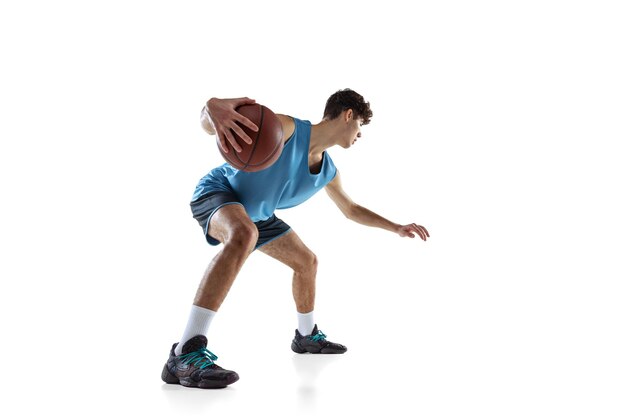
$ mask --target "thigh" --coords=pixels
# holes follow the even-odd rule
[[[316,260],[314,253],[305,245],[295,231],[291,230],[290,231],[276,239],[266,244],[259,248],[260,251],[272,257],[295,270],[303,266],[314,264]]]

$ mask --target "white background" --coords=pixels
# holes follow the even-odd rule
[[[0,222],[0,300],[3,416],[10,415],[157,416],[344,415],[451,417],[623,417],[626,412],[625,266],[624,141],[626,137],[626,15],[619,1],[544,1],[484,1],[386,2],[343,1],[291,2],[36,1],[4,2],[0,8],[0,175],[2,199]],[[347,354],[333,357],[296,356],[288,349],[297,320],[290,292],[290,270],[257,252],[251,256],[209,331],[210,348],[220,356],[219,364],[238,371],[242,380],[223,391],[203,391],[162,384],[159,377],[171,344],[180,337],[202,271],[218,250],[207,245],[187,206],[197,180],[221,161],[213,138],[204,135],[197,120],[207,98],[249,96],[279,112],[318,122],[327,96],[344,87],[354,88],[370,101],[375,115],[356,147],[330,150],[352,199],[394,221],[426,225],[432,236],[427,243],[348,223],[322,192],[300,207],[279,213],[320,258],[316,320],[330,339],[348,345]]]

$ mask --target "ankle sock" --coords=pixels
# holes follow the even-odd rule
[[[181,338],[179,343],[175,349],[175,355],[180,355],[182,352],[182,348],[187,341],[197,335],[206,335],[212,320],[216,313],[216,312],[193,304],[191,310],[186,328]]]
[[[298,330],[302,336],[306,336],[310,335],[315,325],[314,318],[314,311],[307,313],[298,313]]]

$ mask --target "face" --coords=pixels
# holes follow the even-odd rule
[[[346,122],[346,130],[345,143],[344,148],[348,148],[356,143],[357,139],[361,137],[361,129],[363,122],[361,118],[353,119],[351,115],[350,117]]]

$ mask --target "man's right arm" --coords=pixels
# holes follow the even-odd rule
[[[255,101],[246,97],[233,99],[224,99],[212,98],[208,100],[201,114],[201,124],[204,130],[211,135],[217,134],[219,145],[224,153],[229,153],[227,144],[229,143],[236,152],[241,152],[242,148],[235,138],[234,133],[246,143],[251,145],[252,141],[239,124],[243,125],[255,132],[258,132],[258,127],[247,118],[236,111],[236,107],[246,104],[254,104]]]

